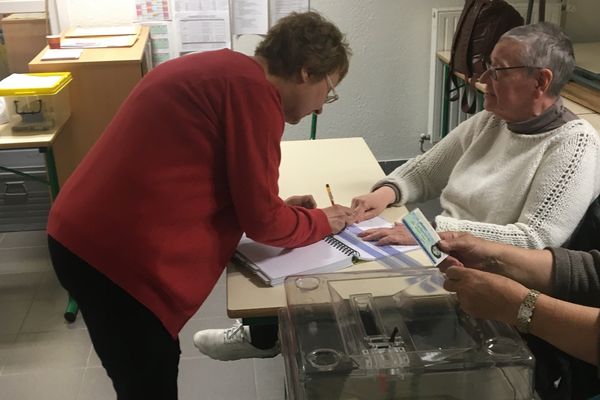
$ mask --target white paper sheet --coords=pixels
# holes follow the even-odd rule
[[[233,28],[233,35],[252,34],[266,34],[268,30],[268,0],[232,0]]]
[[[175,12],[187,12],[210,11],[229,11],[229,0],[173,0],[174,8]]]
[[[178,41],[178,51],[179,55],[186,54],[191,52],[202,51],[225,48],[231,48],[231,40],[229,20],[229,16],[227,12],[220,12],[177,13],[175,19]]]
[[[308,0],[270,0],[270,20],[271,26],[275,24],[279,19],[293,12],[304,12],[309,11],[310,5]]]

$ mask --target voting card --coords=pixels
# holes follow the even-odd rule
[[[417,208],[412,211],[403,217],[402,221],[417,242],[433,263],[436,267],[447,255],[439,250],[437,244],[441,239],[422,212]]]

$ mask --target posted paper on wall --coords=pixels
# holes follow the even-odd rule
[[[233,35],[252,34],[266,34],[268,30],[268,0],[233,0],[232,3],[233,25]]]
[[[135,3],[136,10],[136,14],[138,21],[168,20],[172,18],[171,17],[169,7],[169,0],[136,0]]]
[[[176,57],[176,53],[172,50],[174,41],[172,31],[172,23],[165,21],[146,21],[141,24],[149,27],[149,31],[152,53],[152,63],[154,67],[168,60]]]
[[[270,0],[270,20],[271,26],[275,24],[279,19],[293,12],[305,12],[309,11],[310,5],[309,0]]]
[[[175,12],[187,12],[210,11],[229,11],[229,0],[173,0],[173,3]]]
[[[176,19],[178,42],[178,51],[179,55],[187,54],[192,52],[231,48],[231,40],[229,20],[229,14],[226,12],[200,12],[196,13],[186,13],[176,14]]]

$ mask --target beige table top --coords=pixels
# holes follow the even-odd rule
[[[326,139],[282,142],[282,163],[280,169],[280,194],[282,198],[296,194],[312,194],[320,207],[326,207],[329,202],[325,189],[325,184],[330,184],[336,204],[349,205],[353,197],[369,192],[372,185],[384,175],[377,161],[362,138],[344,138],[342,139]],[[278,309],[286,305],[284,286],[269,287],[248,270],[230,264],[227,269],[227,311],[230,318],[275,316]],[[387,208],[381,216],[391,221],[398,219],[407,212],[404,207]],[[373,270],[385,268],[376,262],[367,262],[354,265],[344,271]],[[428,264],[426,256],[418,249],[408,254],[423,265]]]
[[[9,123],[0,124],[0,150],[15,149],[38,148],[45,148],[51,146],[57,135],[64,125],[42,133],[22,132],[13,132]]]

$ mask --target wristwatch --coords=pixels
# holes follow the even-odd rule
[[[530,325],[533,314],[535,307],[536,302],[540,293],[539,291],[532,289],[531,288],[521,304],[518,311],[516,324],[516,328],[522,333],[526,334],[530,332]]]

